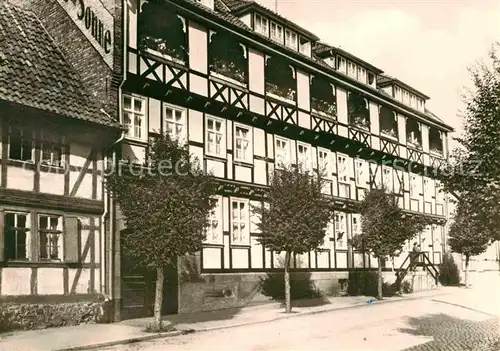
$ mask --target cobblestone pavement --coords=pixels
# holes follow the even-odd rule
[[[406,350],[410,351],[459,350],[471,350],[500,351],[500,317],[497,298],[500,293],[491,289],[463,289],[458,296],[444,296],[433,299],[412,300],[382,304],[375,303],[362,307],[291,318],[253,325],[203,332],[127,345],[117,346],[106,350],[148,351],[159,350],[372,350]]]
[[[495,318],[480,322],[474,322],[455,318],[445,315],[440,314],[422,318],[413,318],[409,323],[414,329],[408,330],[409,333],[415,333],[413,335],[432,336],[434,340],[430,342],[406,349],[406,351],[422,351],[449,350],[454,351],[471,350],[500,351],[500,328],[499,319]]]

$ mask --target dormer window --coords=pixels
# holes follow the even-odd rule
[[[358,66],[357,71],[357,77],[358,81],[359,81],[365,84],[367,83],[366,72],[367,71],[363,68],[364,67]]]
[[[353,62],[349,61],[347,63],[347,72],[348,76],[355,78],[357,77],[356,65]]]
[[[430,127],[429,132],[429,148],[430,152],[436,153],[442,155],[443,151],[443,133],[436,128],[432,127]]]
[[[407,144],[410,146],[421,149],[420,148],[422,147],[422,142],[421,125],[419,122],[412,118],[407,118],[406,123],[406,134]]]
[[[307,39],[303,37],[300,37],[299,46],[299,52],[309,57],[311,57],[311,42]]]
[[[337,70],[345,74],[346,74],[346,62],[345,58],[341,57],[342,56],[337,56]]]
[[[291,31],[287,29],[286,31],[285,29],[285,45],[295,50],[298,50],[298,37],[296,33]]]
[[[268,30],[268,22],[267,18],[265,18],[258,14],[255,14],[254,21],[254,29],[255,31],[264,35],[267,36],[269,35]]]
[[[373,87],[376,87],[376,83],[375,74],[374,74],[370,72],[369,71],[367,75],[368,77],[368,84]]]
[[[275,40],[281,43],[283,42],[283,27],[280,25],[274,22],[271,22],[270,29],[270,35],[271,39]]]
[[[394,96],[396,100],[401,102],[402,100],[402,93],[401,89],[397,86],[394,86]]]
[[[422,110],[424,110],[424,101],[422,99],[418,98],[417,99],[417,109]]]
[[[369,113],[368,102],[366,98],[360,94],[353,92],[348,92],[348,119],[349,125],[354,126],[365,129],[369,129],[370,127]]]

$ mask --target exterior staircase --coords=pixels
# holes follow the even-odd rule
[[[426,252],[421,252],[417,253],[409,253],[408,255],[400,267],[396,272],[396,279],[395,284],[401,287],[401,283],[406,280],[411,282],[414,291],[430,290],[439,286],[439,272],[435,265],[430,260]]]

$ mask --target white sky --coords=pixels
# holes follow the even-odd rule
[[[500,41],[500,0],[451,0],[447,1],[415,0],[363,0],[278,0],[278,13],[316,34],[323,41],[334,46],[338,46],[378,67],[388,74],[394,76],[430,97],[427,107],[454,128],[460,131],[461,119],[456,115],[462,107],[461,96],[466,86],[470,86],[470,75],[466,69],[480,59],[486,58],[489,50],[495,41]],[[263,5],[274,10],[274,0],[258,0]]]

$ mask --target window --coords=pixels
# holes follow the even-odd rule
[[[347,161],[347,156],[339,154],[338,156],[337,154],[338,181],[344,183],[349,183],[349,173]]]
[[[39,215],[39,229],[40,251],[40,260],[62,260],[62,218],[59,216]]]
[[[145,125],[145,100],[143,99],[125,95],[123,102],[123,123],[127,130],[126,135],[131,138],[137,139],[146,140]]]
[[[57,132],[50,131],[44,130],[41,133],[41,164],[62,166],[61,162],[62,162],[63,149],[62,142]]]
[[[403,103],[409,105],[409,97],[410,95],[408,91],[403,91]]]
[[[366,70],[362,67],[358,66],[358,70],[357,77],[358,81],[359,81],[365,84],[367,83],[366,72]]]
[[[331,176],[332,169],[331,165],[329,161],[329,151],[327,150],[322,149],[318,149],[318,170],[321,174],[323,171],[325,178],[330,178]]]
[[[389,193],[392,193],[394,190],[393,176],[393,172],[392,168],[383,166],[385,167],[382,168],[382,179],[384,187],[386,188]]]
[[[214,117],[207,117],[206,122],[206,154],[219,157],[225,157],[225,121]]]
[[[274,22],[271,22],[270,29],[270,35],[271,39],[273,39],[282,43],[283,41],[283,27]]]
[[[400,88],[396,86],[394,86],[394,89],[395,99],[399,101],[402,101],[402,92]]]
[[[299,43],[299,52],[309,57],[311,56],[311,45],[310,41],[305,38],[301,37],[300,36]]]
[[[297,50],[298,45],[297,34],[287,29],[286,31],[285,29],[285,45],[295,50]]]
[[[231,200],[232,218],[232,244],[249,245],[249,200]]]
[[[418,198],[420,194],[420,190],[421,186],[419,183],[419,180],[417,176],[415,175],[410,175],[410,197],[413,198]]]
[[[32,132],[27,129],[14,127],[11,127],[9,137],[9,158],[15,160],[25,161],[29,161],[33,160],[32,152],[33,150],[33,136]]]
[[[184,142],[187,138],[186,133],[186,127],[185,110],[174,106],[166,105],[165,108],[165,127],[166,131],[172,139],[177,139]]]
[[[209,223],[206,229],[206,236],[205,243],[214,244],[223,244],[223,240],[222,217],[222,200],[221,196],[216,198],[217,203],[211,212],[209,216]]]
[[[312,166],[311,157],[311,150],[309,146],[304,144],[298,143],[297,147],[298,153],[298,164],[302,166],[303,170],[311,170]]]
[[[347,63],[347,74],[352,77],[355,78],[357,77],[357,68],[355,64],[349,61]]]
[[[6,260],[25,260],[30,258],[30,250],[29,221],[29,215],[26,213],[5,213],[4,243],[5,257]]]
[[[436,181],[435,188],[436,186],[436,203],[440,203],[441,204],[445,202],[445,198],[442,185],[439,181]]]
[[[236,125],[235,128],[235,160],[238,161],[248,162],[252,162],[253,155],[252,150],[251,136],[250,129],[242,126]]]
[[[430,199],[433,195],[434,197],[434,193],[432,190],[432,184],[430,179],[426,177],[423,180],[423,193],[424,199]]]
[[[254,25],[254,29],[255,31],[265,35],[268,36],[268,20],[258,14],[255,14],[255,16],[254,21],[255,19]]]
[[[416,105],[416,98],[412,93],[410,96],[410,106],[414,108],[418,107]]]
[[[418,98],[417,99],[417,107],[419,110],[423,110],[423,100]]]
[[[368,84],[373,87],[375,87],[376,83],[375,74],[374,74],[370,72],[367,73],[368,77]]]
[[[356,160],[356,185],[359,187],[363,187],[363,188],[367,187],[367,184],[369,180],[369,176],[368,163],[363,160]]]
[[[285,139],[280,138],[276,138],[275,141],[275,163],[277,167],[281,167],[288,164],[289,161],[290,163],[290,148],[289,141]]]
[[[337,69],[341,72],[345,74],[346,74],[346,62],[345,58],[338,56],[337,57]]]
[[[335,213],[335,233],[336,249],[339,250],[343,250],[347,249],[347,245],[346,224],[346,214],[344,213]]]
[[[361,234],[362,230],[361,229],[361,216],[356,214],[353,214],[352,217],[352,235],[353,237]]]

